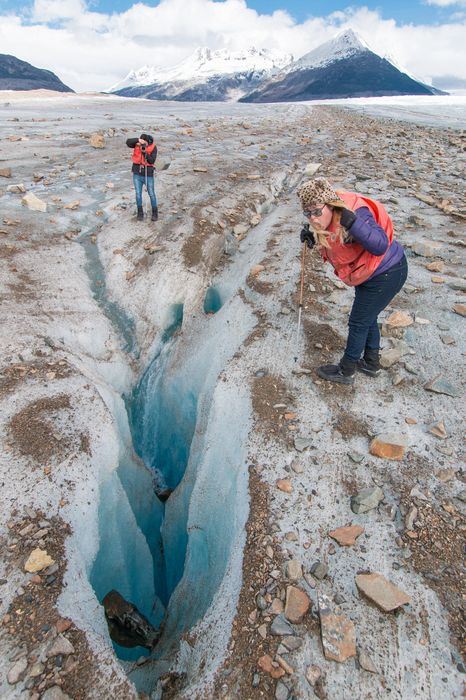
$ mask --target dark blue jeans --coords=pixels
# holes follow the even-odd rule
[[[355,297],[348,323],[349,329],[347,343],[344,355],[344,359],[351,363],[356,363],[361,357],[365,350],[380,350],[380,334],[377,319],[379,314],[402,288],[407,278],[408,269],[406,257],[404,257],[386,272],[382,273],[355,287]]]
[[[133,182],[135,190],[136,198],[136,203],[138,207],[142,207],[142,190],[146,180],[145,176],[133,173]],[[150,177],[147,177],[147,188],[151,203],[153,209],[157,208],[157,201],[155,192],[154,187],[154,176]]]

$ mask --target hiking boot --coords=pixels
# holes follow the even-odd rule
[[[373,365],[368,362],[365,358],[361,358],[357,364],[357,370],[367,375],[372,377],[376,377],[380,374],[381,370],[380,371],[380,366]]]
[[[362,372],[369,376],[374,377],[378,376],[380,372],[380,355],[378,349],[366,349],[363,358],[360,359],[357,364],[357,369]]]
[[[136,219],[137,221],[141,221],[144,219],[144,215],[143,208],[138,206],[137,209],[137,215]]]
[[[152,212],[151,221],[157,221],[158,219],[158,207],[154,207],[156,208],[152,208]]]
[[[325,380],[331,381],[343,384],[349,385],[353,384],[355,368],[343,368],[341,364],[335,365],[330,364],[318,367],[317,372],[318,376]]]

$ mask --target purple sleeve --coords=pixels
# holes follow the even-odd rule
[[[354,222],[348,230],[352,238],[363,246],[367,251],[376,256],[381,256],[385,254],[389,246],[388,236],[382,227],[377,224],[368,207],[360,207],[355,212],[356,218]]]

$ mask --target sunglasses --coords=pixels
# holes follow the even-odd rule
[[[316,208],[309,210],[304,210],[303,212],[304,216],[308,218],[313,217],[319,217],[322,215],[325,205],[321,208]]]

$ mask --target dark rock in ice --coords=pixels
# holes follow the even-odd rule
[[[152,650],[159,638],[162,629],[156,630],[143,614],[139,612],[135,605],[127,601],[115,590],[111,590],[104,598],[102,603],[105,610],[105,614],[111,639],[122,647],[130,647],[141,646]]]

